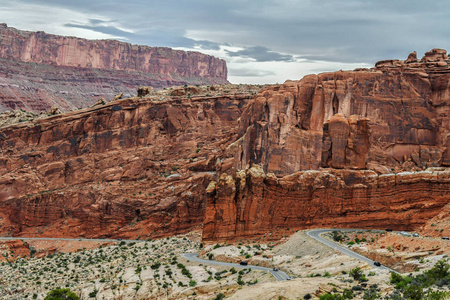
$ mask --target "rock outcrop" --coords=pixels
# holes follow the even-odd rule
[[[235,156],[235,169],[245,169],[254,164],[261,164],[265,172],[274,172],[278,177],[304,170],[315,170],[321,167],[364,169],[372,169],[382,173],[419,170],[429,167],[449,166],[450,98],[450,69],[444,66],[440,67],[433,65],[429,68],[430,53],[439,53],[439,57],[445,57],[439,49],[427,53],[419,64],[414,67],[404,62],[398,62],[399,67],[393,67],[392,64],[378,63],[376,68],[367,70],[327,73],[307,76],[299,81],[289,81],[282,85],[264,90],[249,105],[242,115],[240,131],[241,138],[237,144],[238,150]]]
[[[125,96],[133,96],[138,86],[152,86],[157,89],[175,85],[194,84],[227,84],[227,69],[225,61],[211,56],[196,52],[188,52],[167,48],[142,46],[111,40],[90,40],[52,35],[41,32],[32,32],[22,31],[0,24],[0,112],[15,109],[22,109],[35,112],[48,110],[55,103],[64,111],[91,106],[100,96],[110,100],[117,94],[123,92]]]
[[[248,90],[243,86],[226,86],[227,92],[219,88],[217,94],[208,96],[203,93],[191,98],[168,97],[169,100],[161,100],[158,94],[119,100],[79,111],[15,124],[0,129],[0,234],[7,235],[93,237],[107,236],[144,238],[170,235],[198,228],[203,222],[206,206],[205,190],[211,181],[215,180],[215,172],[221,168],[220,158],[237,133],[236,121],[241,114],[244,106],[253,96],[254,91]]]
[[[446,50],[432,49],[419,61],[416,53],[411,53],[406,61],[388,60],[377,63],[375,68],[306,76],[299,81],[289,81],[281,85],[267,88],[259,93],[243,112],[237,141],[230,146],[228,154],[234,167],[218,175],[219,179],[207,188],[209,196],[204,226],[204,240],[229,239],[260,236],[273,230],[284,228],[297,229],[320,226],[413,229],[417,229],[450,202],[449,160],[450,118],[450,72]]]
[[[315,227],[362,228],[409,230],[417,229],[434,216],[450,202],[450,170],[437,168],[419,172],[379,175],[371,170],[341,170],[335,169],[298,172],[279,178],[272,173],[264,173],[261,166],[255,165],[245,171],[238,172],[233,176],[224,174],[215,185],[215,189],[209,189],[209,197],[203,232],[203,239],[208,241],[227,240],[265,236],[269,238],[276,239],[295,230]]]

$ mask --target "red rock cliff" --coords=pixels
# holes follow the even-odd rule
[[[196,52],[188,52],[167,48],[142,46],[111,40],[90,40],[52,35],[41,32],[32,32],[22,31],[0,24],[0,95],[0,111],[19,108],[36,111],[44,110],[57,103],[64,111],[93,104],[101,96],[111,98],[115,93],[124,92],[129,96],[140,85],[150,85],[159,88],[173,85],[227,83],[227,69],[225,61],[211,56]]]
[[[174,89],[165,99],[144,89],[139,92],[143,98],[126,99],[81,111],[6,127],[0,130],[0,233],[17,235],[114,236],[132,237],[163,236],[191,230],[203,224],[204,240],[230,239],[257,236],[279,229],[297,229],[316,226],[417,228],[440,211],[450,200],[450,117],[450,76],[445,50],[432,50],[420,62],[411,54],[407,61],[391,60],[377,63],[374,69],[329,73],[307,76],[299,81],[289,81],[282,85],[267,87],[253,96],[253,91],[235,92],[231,86],[211,87],[200,97],[196,87]]]
[[[228,145],[234,141],[237,130],[236,121],[246,103],[252,96],[251,92],[234,93],[232,87],[228,87],[229,92],[222,91],[220,96],[195,95],[189,98],[172,97],[161,101],[159,95],[115,101],[106,105],[11,126],[0,129],[0,233],[10,235],[82,236],[91,237],[105,236],[128,237],[166,236],[194,229],[202,224],[206,207],[205,190],[210,182],[215,179],[215,172],[223,166],[220,158]],[[186,87],[191,93],[198,88]],[[181,93],[183,88],[172,92]]]
[[[263,236],[276,239],[295,230],[318,227],[327,228],[331,227],[342,228],[373,228],[377,229],[392,228],[400,230],[416,230],[428,220],[438,214],[443,207],[450,202],[450,170],[437,168],[426,171],[380,175],[368,170],[341,170],[333,169],[318,171],[301,171],[279,178],[272,173],[265,174],[260,166],[255,165],[251,168],[232,175],[223,175],[218,182],[210,185],[208,191],[210,195],[208,202],[204,224],[203,239],[208,241],[225,240]]]
[[[359,227],[383,228],[387,226],[406,229],[417,228],[450,201],[450,74],[449,61],[445,50],[433,49],[420,60],[411,54],[407,61],[390,60],[376,63],[376,68],[307,76],[299,81],[289,81],[282,85],[268,88],[260,93],[246,107],[241,118],[240,138],[228,148],[234,167],[223,173],[218,181],[211,184],[208,189],[209,196],[204,227],[204,239],[211,240],[261,235],[277,228],[302,228],[314,226]],[[397,173],[406,171],[415,173]]]

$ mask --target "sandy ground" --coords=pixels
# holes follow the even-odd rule
[[[328,292],[341,292],[345,289],[359,288],[354,293],[356,299],[362,299],[364,289],[374,285],[383,297],[394,289],[389,283],[390,275],[387,271],[380,270],[354,259],[345,256],[307,236],[305,231],[299,231],[278,244],[224,244],[210,245],[200,250],[200,232],[171,238],[128,244],[119,243],[107,245],[76,241],[57,243],[53,241],[33,241],[30,247],[37,249],[37,253],[53,253],[45,257],[17,258],[8,262],[3,261],[0,266],[0,299],[32,299],[34,294],[40,300],[51,290],[57,287],[68,287],[84,299],[90,299],[94,293],[97,299],[213,299],[223,293],[228,299],[302,299],[307,293],[316,296]],[[394,233],[372,233],[348,233],[343,244],[357,240],[366,240],[349,247],[359,252],[379,258],[400,268],[429,269],[448,252],[448,241],[426,237],[404,237]],[[180,257],[181,252],[199,252],[204,257],[212,255],[214,259],[231,262],[248,261],[252,264],[280,268],[292,277],[291,281],[277,282],[268,272],[235,270],[226,267],[195,263]],[[348,274],[354,267],[361,267],[368,282],[360,283],[353,280]],[[8,251],[18,251],[20,244]],[[0,253],[7,251],[5,247],[0,247]]]

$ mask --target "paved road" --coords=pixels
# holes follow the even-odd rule
[[[227,263],[218,261],[208,260],[204,260],[197,257],[199,255],[196,253],[186,253],[181,255],[187,259],[201,263],[217,265],[228,266],[238,268],[250,269],[266,271],[271,273],[278,281],[286,280],[290,278],[287,274],[282,271],[273,271],[272,269],[258,266],[253,266],[249,265],[247,266],[243,266],[239,264]],[[75,241],[98,242],[124,242],[128,243],[135,242],[142,242],[146,240],[106,239],[97,239],[75,238],[47,238],[25,237],[0,237],[0,240],[20,240],[27,241],[25,240],[46,241]]]
[[[400,273],[386,266],[382,265],[378,267],[374,265],[374,261],[347,248],[336,243],[330,241],[321,237],[321,234],[331,232],[335,230],[340,231],[363,231],[363,229],[317,229],[315,230],[311,230],[307,232],[307,235],[316,240],[342,253],[346,255],[360,260],[367,263],[375,268],[383,269],[392,272],[400,274]]]
[[[317,229],[308,231],[307,235],[316,240],[344,254],[368,263],[375,268],[385,269],[391,272],[399,273],[396,271],[383,265],[379,267],[374,265],[374,261],[368,258],[350,250],[345,247],[330,241],[321,237],[321,234],[334,231],[332,230],[345,231],[361,231],[364,229]],[[226,266],[238,268],[261,270],[269,272],[279,281],[286,280],[290,277],[282,271],[273,271],[272,269],[258,266],[251,266],[253,265],[243,266],[239,264],[227,263],[218,261],[199,259],[197,253],[185,253],[181,255],[187,259],[201,263],[208,264]],[[20,237],[0,237],[0,240],[18,240],[59,241],[75,241],[98,242],[120,242],[122,241],[127,243],[136,242],[142,242],[146,240],[99,239],[73,238],[42,238]]]
[[[181,255],[186,259],[200,263],[213,265],[217,265],[229,267],[248,269],[266,271],[273,275],[276,280],[281,281],[288,280],[286,279],[290,278],[285,272],[278,270],[280,271],[273,271],[272,269],[264,267],[258,266],[249,265],[245,266],[239,264],[233,263],[228,263],[219,261],[211,260],[207,260],[198,258],[198,253],[185,253]]]

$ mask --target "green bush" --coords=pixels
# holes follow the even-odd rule
[[[395,289],[394,294],[398,294],[403,293],[403,298],[412,300],[421,299],[426,299],[433,300],[444,299],[448,296],[449,292],[443,292],[433,291],[430,287],[436,285],[440,287],[446,285],[450,282],[450,275],[449,271],[450,267],[446,260],[439,260],[433,268],[416,276],[409,275],[404,277],[395,273],[391,273],[391,278],[390,283],[395,285]],[[428,289],[428,293],[424,293],[424,289]]]
[[[220,300],[225,299],[225,295],[223,293],[219,293],[213,300]]]
[[[424,299],[424,293],[423,288],[417,285],[408,285],[404,290],[403,294],[404,298],[408,299],[409,300],[419,300]]]
[[[354,295],[353,296],[353,291],[348,289],[344,289],[343,294],[343,298],[346,299],[353,299]]]
[[[342,296],[338,294],[332,294],[329,293],[322,295],[318,298],[321,300],[342,300],[344,299],[343,296]]]
[[[151,269],[155,269],[153,270],[159,269],[159,268],[161,265],[161,263],[159,262],[154,263],[156,264],[151,265]]]
[[[45,300],[79,300],[79,297],[68,288],[60,289],[62,288],[58,288],[51,291],[50,291],[44,299]]]
[[[343,240],[343,236],[337,231],[333,231],[332,233],[332,237],[334,241],[339,242]]]
[[[429,270],[429,275],[430,275],[437,280],[442,279],[449,275],[449,271],[450,265],[444,260],[439,260],[431,270]]]
[[[350,276],[353,277],[354,280],[360,281],[363,277],[363,272],[360,267],[356,267],[356,268],[351,269],[349,273]]]
[[[89,293],[89,297],[94,298],[95,298],[98,292],[98,290],[94,289],[95,290]]]

